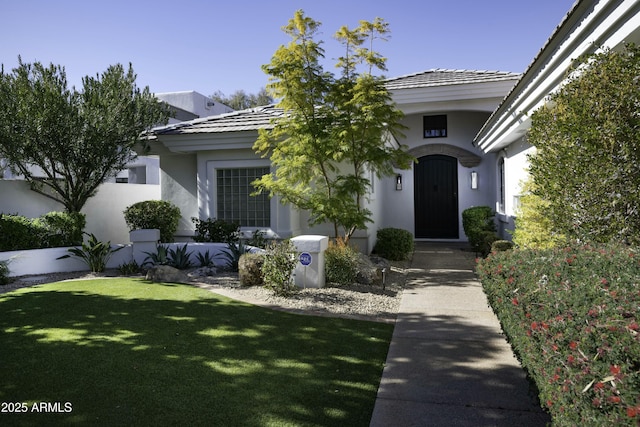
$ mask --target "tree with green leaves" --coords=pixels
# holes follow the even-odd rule
[[[165,124],[169,116],[169,108],[157,100],[146,86],[142,91],[135,84],[136,77],[131,66],[126,71],[122,65],[111,66],[101,75],[82,78],[83,90],[69,89],[64,67],[52,65],[46,67],[38,62],[27,64],[19,60],[19,66],[10,72],[0,69],[0,157],[5,159],[12,171],[21,175],[30,183],[31,189],[62,204],[67,212],[78,212],[106,179],[114,176],[136,157],[133,148],[139,143],[142,132],[157,124]]]
[[[347,241],[357,229],[364,229],[371,220],[371,211],[366,207],[367,195],[371,192],[371,174],[381,177],[393,174],[393,167],[409,168],[413,159],[395,139],[403,128],[401,124],[402,112],[395,107],[384,84],[384,77],[374,75],[373,70],[386,71],[385,59],[372,49],[374,42],[385,39],[389,32],[388,25],[378,17],[374,22],[361,21],[356,29],[340,28],[335,37],[343,47],[344,53],[336,62],[341,74],[337,76],[323,69],[324,50],[321,42],[314,40],[321,25],[298,10],[283,31],[293,39],[288,45],[279,47],[269,64],[263,66],[263,70],[270,76],[267,88],[285,113],[274,121],[274,129],[261,131],[253,149],[265,157],[269,156],[276,171],[254,182],[258,189],[280,197],[281,201],[310,212],[310,224],[332,223],[337,237],[342,229]]]
[[[228,106],[235,110],[242,110],[255,107],[268,105],[272,104],[274,100],[269,95],[266,88],[261,88],[257,94],[246,93],[244,90],[237,90],[229,96],[226,96],[222,91],[216,91],[213,95],[209,96],[215,101],[219,102]]]
[[[572,69],[564,85],[550,97],[550,102],[533,114],[529,140],[536,148],[536,153],[530,157],[530,172],[535,184],[533,192],[547,203],[543,213],[551,221],[554,231],[567,237],[584,241],[601,242],[616,240],[634,244],[640,244],[640,131],[640,50],[632,44],[619,51],[608,50],[582,58]]]

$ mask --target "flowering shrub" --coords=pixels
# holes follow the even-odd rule
[[[330,242],[329,246],[325,252],[325,266],[326,282],[341,285],[348,285],[353,284],[356,280],[358,272],[358,266],[359,256],[357,250],[346,243],[344,239],[338,237],[335,242]]]
[[[637,317],[640,306],[640,251],[624,246],[586,247],[542,250],[518,250],[492,253],[487,259],[478,261],[477,271],[491,305],[523,366],[535,382],[540,392],[540,400],[553,416],[553,425],[638,425],[640,418],[640,325]]]

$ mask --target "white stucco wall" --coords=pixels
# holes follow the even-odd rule
[[[484,205],[494,207],[494,202],[496,195],[496,156],[492,154],[485,155],[471,144],[473,138],[487,118],[489,113],[459,111],[439,112],[435,114],[447,114],[448,137],[444,138],[423,138],[423,116],[432,114],[428,113],[410,115],[406,117],[403,122],[408,129],[404,131],[405,138],[398,141],[411,149],[430,144],[445,144],[461,148],[482,157],[481,163],[477,166],[470,168],[464,167],[458,161],[458,207],[459,241],[466,241],[461,218],[462,211],[470,207]],[[403,187],[401,191],[395,191],[395,177],[383,179],[380,183],[382,201],[381,199],[380,227],[393,227],[405,229],[413,233],[415,228],[413,168],[409,170],[396,170],[402,177]],[[472,170],[478,173],[479,186],[477,190],[471,190],[471,174]]]
[[[100,186],[95,196],[89,199],[82,210],[86,217],[86,223],[85,232],[94,234],[100,241],[110,241],[114,244],[119,243],[125,243],[129,241],[128,232],[123,212],[127,207],[139,201],[160,199],[160,186],[149,185],[105,183]],[[20,180],[0,180],[0,212],[8,214],[16,214],[31,218],[35,218],[52,211],[64,211],[64,206],[52,200],[30,190],[27,182]]]
[[[200,117],[206,117],[230,112],[234,110],[223,104],[213,100],[209,97],[194,91],[179,91],[173,92],[156,93],[154,96],[170,105],[192,113]]]
[[[174,204],[180,209],[182,217],[180,219],[176,233],[176,240],[188,240],[193,234],[194,226],[191,220],[192,217],[198,217],[198,194],[197,159],[196,154],[166,154],[161,157],[160,166],[161,198]]]

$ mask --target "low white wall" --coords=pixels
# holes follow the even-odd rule
[[[9,260],[9,277],[63,272],[84,271],[89,271],[88,266],[82,261],[74,257],[63,259],[56,259],[69,253],[68,248],[53,248],[17,251],[0,252],[0,261]],[[219,243],[187,243],[187,252],[191,252],[190,258],[193,265],[198,267],[197,254],[204,254],[208,251],[216,266],[225,266],[227,262],[223,252],[228,248],[227,244]],[[133,250],[132,245],[113,245],[114,248],[123,247],[113,254],[107,265],[107,269],[114,269],[123,264],[131,262],[133,258]],[[167,245],[171,249],[182,247],[185,243],[172,243]],[[251,252],[261,251],[260,249],[251,247]]]
[[[9,260],[9,276],[12,277],[26,275],[32,275],[63,272],[82,271],[89,271],[88,266],[82,261],[74,257],[63,259],[56,259],[62,256],[69,254],[67,247],[61,248],[53,248],[17,251],[12,251],[0,252],[0,260]],[[107,265],[107,268],[114,268],[131,260],[132,247],[129,245],[114,253]]]

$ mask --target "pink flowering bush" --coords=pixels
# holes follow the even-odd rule
[[[610,246],[599,247],[585,246],[537,251],[533,250],[515,250],[493,253],[487,258],[478,262],[477,272],[494,311],[500,320],[504,331],[522,364],[539,389],[540,400],[553,417],[553,425],[572,425],[640,425],[640,323],[638,319],[640,308],[640,251],[629,246]]]

